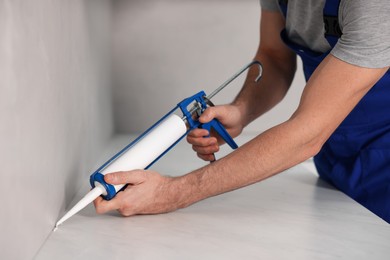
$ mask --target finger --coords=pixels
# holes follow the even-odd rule
[[[105,200],[101,197],[100,196],[96,199],[94,201],[94,205],[97,213],[99,214],[103,214],[110,211],[115,210],[120,208],[120,201],[118,197],[119,193],[115,198],[109,201]]]
[[[189,132],[188,136],[195,137],[202,137],[207,136],[209,135],[209,131],[205,129],[197,128],[195,129],[190,132]]]
[[[107,174],[104,176],[104,180],[108,183],[116,185],[117,184],[138,184],[144,182],[146,178],[146,172],[142,170],[135,170],[131,171],[127,171],[117,172]]]
[[[205,155],[206,154],[199,154],[198,152],[197,156],[202,159],[206,161],[214,161],[215,159],[214,155],[213,154],[209,154]]]
[[[215,111],[214,107],[210,107],[206,109],[199,118],[199,121],[202,123],[206,123],[211,121],[215,116]]]
[[[197,146],[193,145],[192,148],[194,151],[200,154],[205,154],[203,155],[211,154],[215,153],[219,151],[219,146],[217,145],[206,146],[206,147],[201,146]]]
[[[217,138],[213,137],[206,137],[208,138],[202,137],[195,137],[197,138],[191,137],[187,137],[188,144],[189,143],[193,145],[201,146],[205,146],[216,145],[218,143]]]

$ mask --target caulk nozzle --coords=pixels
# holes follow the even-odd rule
[[[55,231],[58,227],[61,224],[74,215],[81,210],[98,197],[104,192],[104,188],[100,186],[97,186],[89,192],[72,208],[56,223],[53,231]]]

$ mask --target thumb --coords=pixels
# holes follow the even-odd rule
[[[223,109],[222,106],[216,106],[214,107],[208,107],[202,114],[199,118],[199,121],[202,123],[207,123],[214,119],[215,118],[219,119],[222,115],[222,113],[221,113]]]
[[[108,183],[116,185],[119,184],[137,184],[141,183],[145,181],[146,175],[144,171],[142,170],[134,170],[132,171],[124,171],[111,173],[107,174],[104,176],[104,180]]]

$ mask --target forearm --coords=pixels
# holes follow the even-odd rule
[[[308,143],[308,135],[307,130],[300,126],[296,120],[290,120],[265,132],[227,156],[198,170],[178,178],[176,181],[178,193],[178,201],[179,207],[185,207],[203,199],[249,185],[267,178],[291,167],[309,158],[315,154],[319,147],[317,143]]]
[[[255,119],[271,109],[283,99],[289,88],[293,79],[296,69],[296,62],[295,55],[286,51],[286,53],[274,53],[270,50],[263,50],[260,48],[258,53],[255,58],[262,63],[264,72],[261,81],[256,84],[255,79],[258,74],[257,67],[252,67],[249,71],[243,87],[233,103],[239,107],[242,115],[242,125],[246,126]]]

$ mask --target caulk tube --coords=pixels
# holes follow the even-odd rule
[[[100,169],[91,175],[90,182],[92,187],[103,186],[105,190],[102,195],[104,199],[109,200],[113,198],[126,184],[114,185],[109,184],[104,181],[104,175],[108,173],[123,171],[128,171],[138,169],[145,169],[151,164],[173,145],[185,135],[187,131],[187,127],[184,121],[178,116],[174,114],[170,114],[160,123],[138,141],[120,154],[119,154],[117,158],[107,165],[102,169]]]
[[[108,200],[113,198],[126,184],[118,185],[113,185],[109,184],[104,181],[104,175],[108,173],[123,171],[127,171],[147,168],[157,160],[184,136],[187,132],[187,127],[182,118],[172,113],[173,110],[145,132],[137,139],[122,150],[91,175],[90,180],[93,189],[88,193],[70,210],[56,223],[55,228],[82,209],[94,200],[101,195]]]

